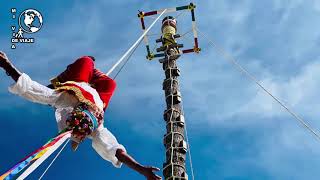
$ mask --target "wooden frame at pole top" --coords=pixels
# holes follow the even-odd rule
[[[199,48],[198,36],[196,22],[195,15],[195,11],[196,5],[192,3],[188,4],[190,5],[176,7],[174,8],[167,8],[165,13],[169,13],[186,10],[189,10],[191,14],[192,25],[192,29],[194,38],[194,41],[193,48],[185,49],[181,50],[182,54],[193,53],[199,53],[201,50],[201,48]],[[147,12],[139,11],[138,15],[139,19],[140,17],[141,27],[144,32],[146,29],[144,18],[147,17],[159,14],[160,14],[166,9],[161,9],[159,10],[151,11]],[[152,60],[153,58],[162,57],[164,56],[161,54],[152,54],[150,50],[150,48],[149,41],[147,36],[148,35],[144,36],[144,42],[146,46],[147,54],[147,59]]]

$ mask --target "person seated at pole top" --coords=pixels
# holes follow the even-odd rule
[[[84,56],[78,59],[73,63],[68,65],[67,69],[55,78],[51,80],[51,84],[47,87],[34,81],[26,74],[21,72],[11,63],[6,54],[0,51],[0,65],[5,71],[16,83],[9,87],[10,92],[33,102],[53,106],[55,109],[55,115],[57,122],[59,131],[68,130],[72,130],[72,140],[71,146],[73,150],[76,150],[80,142],[87,137],[92,139],[92,146],[102,158],[110,162],[116,167],[121,167],[122,162],[130,168],[145,176],[149,180],[159,180],[162,178],[153,172],[159,170],[159,168],[148,166],[143,166],[127,154],[126,150],[123,145],[119,144],[111,132],[103,125],[104,119],[104,112],[107,108],[111,97],[114,92],[116,85],[115,81],[94,67],[94,57],[90,56]]]

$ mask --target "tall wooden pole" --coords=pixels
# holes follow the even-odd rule
[[[176,34],[177,26],[176,20],[173,17],[169,16],[163,19],[162,24],[162,37],[156,41],[162,43],[161,47],[156,50],[159,52],[163,52],[165,57],[159,61],[163,64],[163,69],[165,73],[165,79],[163,83],[163,89],[165,93],[165,99],[167,108],[164,112],[164,119],[166,123],[166,133],[164,136],[164,144],[166,151],[166,159],[163,165],[163,174],[166,180],[183,180],[188,179],[185,163],[186,159],[187,148],[187,144],[184,137],[185,125],[183,110],[181,104],[181,95],[180,91],[179,86],[178,76],[180,76],[180,71],[177,66],[177,61],[181,53],[179,49],[183,47],[183,45],[176,42],[176,38],[181,37]]]

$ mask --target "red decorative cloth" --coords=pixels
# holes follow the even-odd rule
[[[83,56],[75,61],[75,62],[67,66],[67,69],[54,79],[52,81],[55,87],[55,83],[58,90],[70,90],[74,92],[77,97],[78,97],[79,101],[84,102],[92,106],[96,103],[94,99],[94,95],[93,94],[78,86],[77,84],[83,82],[90,84],[92,88],[96,90],[99,96],[103,103],[103,109],[104,111],[107,107],[116,87],[116,82],[100,71],[94,68],[94,63],[92,59],[87,56]],[[77,83],[72,83],[76,81]]]
[[[83,56],[75,61],[75,62],[67,66],[67,69],[63,72],[57,77],[60,83],[63,83],[67,81],[84,82],[85,82],[89,83],[91,79],[93,74],[94,64],[93,60],[89,57],[87,56]]]
[[[90,82],[94,89],[95,88],[104,104],[103,105],[104,111],[108,106],[109,102],[115,90],[116,86],[116,82],[105,74],[98,70],[99,69],[94,69],[93,72],[93,76]]]

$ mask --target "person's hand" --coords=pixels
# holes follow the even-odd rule
[[[4,52],[0,51],[0,67],[2,67],[9,62],[9,60],[7,56]]]
[[[14,67],[14,66],[10,61],[6,54],[4,52],[0,51],[0,67],[3,68],[8,76],[12,76],[10,77],[16,82],[17,82],[19,78],[22,74],[18,69]]]
[[[8,59],[8,58],[4,52],[0,51],[0,58],[3,59]]]
[[[142,173],[147,179],[148,180],[161,180],[162,178],[154,173],[155,171],[159,171],[160,169],[156,167],[146,166],[144,166],[143,169]]]

